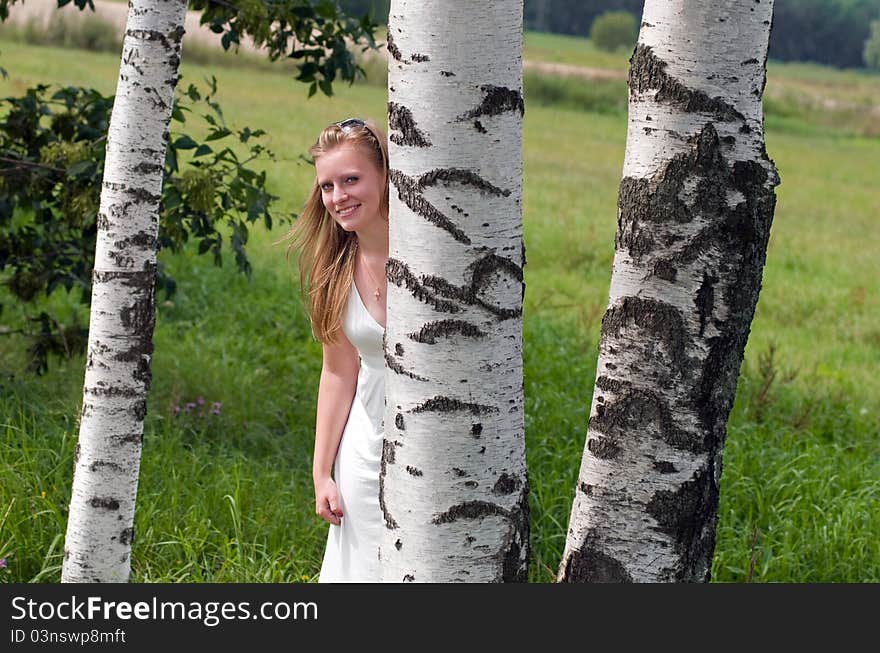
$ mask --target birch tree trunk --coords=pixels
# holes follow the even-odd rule
[[[62,582],[123,582],[128,581],[135,505],[147,394],[151,378],[152,335],[155,319],[154,290],[158,227],[158,210],[173,97],[177,82],[186,0],[131,0],[123,45],[118,85],[109,129],[99,213],[84,394],[62,573]]]
[[[773,0],[697,2],[690,0],[646,0],[637,48],[631,61],[628,137],[619,200],[618,227],[608,309],[602,323],[596,383],[582,462],[559,579],[564,582],[671,581],[708,581],[714,548],[722,448],[741,363],[760,287],[779,177],[764,148],[762,102]]]
[[[383,580],[393,582],[501,582],[526,580],[528,544],[528,487],[525,470],[521,326],[524,253],[522,241],[522,1],[396,0],[391,3],[389,31],[389,116],[391,177],[388,318],[385,345],[387,368],[385,435],[379,499],[386,527],[380,553]]]

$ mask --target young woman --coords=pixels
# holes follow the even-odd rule
[[[388,254],[388,160],[385,134],[372,122],[350,118],[325,128],[309,151],[315,162],[316,180],[303,211],[292,232],[292,248],[299,250],[300,280],[307,302],[313,332],[323,345],[323,363],[318,391],[313,476],[317,515],[331,524],[319,581],[324,582],[378,582],[378,547],[382,524],[378,486],[383,435],[384,393],[384,364],[383,339],[386,316],[386,265]]]

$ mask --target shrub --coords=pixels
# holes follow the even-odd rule
[[[632,13],[625,11],[604,12],[593,21],[590,32],[590,38],[595,46],[599,49],[612,52],[620,48],[632,49],[635,45],[638,35],[636,18]]]

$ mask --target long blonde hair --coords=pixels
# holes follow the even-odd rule
[[[288,257],[292,251],[299,251],[298,265],[300,278],[300,290],[307,305],[312,331],[318,340],[326,344],[334,343],[342,326],[342,315],[353,278],[357,248],[357,235],[346,231],[339,226],[324,206],[317,176],[301,214],[285,239],[291,241],[287,251]],[[388,216],[388,153],[385,133],[372,121],[366,119],[360,127],[360,121],[345,121],[327,126],[320,134],[315,144],[308,151],[314,160],[341,145],[348,144],[361,148],[383,174],[384,187],[380,209],[385,220]]]

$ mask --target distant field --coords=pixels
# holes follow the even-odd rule
[[[878,261],[880,140],[853,136],[794,115],[768,121],[767,149],[782,177],[762,292],[729,425],[713,579],[725,581],[880,581],[880,439],[880,265]],[[326,532],[312,513],[310,454],[320,350],[310,337],[282,249],[271,243],[282,234],[254,231],[249,246],[255,269],[250,284],[227,265],[219,270],[191,251],[161,259],[179,281],[179,294],[166,304],[160,294],[153,385],[149,405],[133,559],[135,581],[246,582],[314,580]],[[585,112],[528,101],[524,129],[524,221],[528,257],[524,319],[527,448],[532,494],[532,581],[551,582],[561,554],[594,381],[599,324],[606,305],[626,129],[626,114]],[[0,338],[0,555],[9,561],[0,579],[57,581],[84,362],[56,363],[46,377],[35,379],[17,373],[22,360],[13,338]],[[217,75],[220,101],[230,124],[266,129],[278,161],[267,166],[271,190],[282,197],[280,211],[298,211],[313,172],[300,158],[320,128],[339,115],[385,116],[385,90],[371,85],[338,86],[336,97],[305,99],[305,89],[287,76],[264,70],[191,66],[183,59],[184,84]],[[0,64],[10,72],[0,83],[0,96],[17,95],[38,82],[89,85],[113,93],[119,58],[0,42]],[[792,89],[830,88],[845,97],[875,97],[871,76],[788,65],[771,67],[771,84]],[[592,52],[578,54],[576,40],[527,34],[527,55],[594,61]],[[173,407],[201,397],[224,404],[220,418],[174,417]],[[60,296],[52,301],[78,312],[75,303]]]

